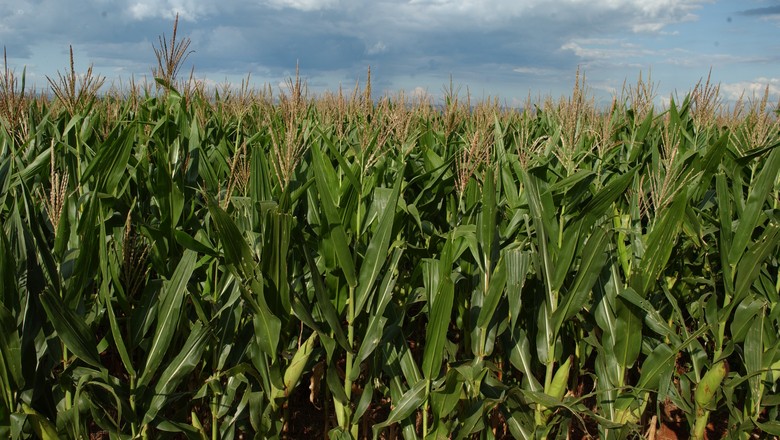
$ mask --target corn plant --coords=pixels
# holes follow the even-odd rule
[[[641,82],[607,109],[595,107],[579,74],[571,98],[546,99],[515,112],[490,101],[473,104],[450,84],[443,109],[428,102],[372,96],[370,78],[351,95],[310,96],[298,74],[276,98],[267,90],[211,93],[173,80],[190,42],[175,37],[157,47],[162,93],[96,94],[95,82],[84,84],[81,98],[74,69],[54,84],[56,100],[19,90],[10,69],[4,69],[0,143],[0,435],[12,438],[291,438],[317,434],[331,438],[651,438],[666,428],[694,438],[779,436],[778,426],[780,198],[780,130],[767,96],[726,115],[709,81],[660,110],[652,106],[652,88]]]

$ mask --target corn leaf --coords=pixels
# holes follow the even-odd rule
[[[356,313],[362,311],[382,267],[386,260],[392,232],[396,210],[400,193],[403,174],[401,170],[391,193],[375,190],[375,197],[385,198],[384,202],[375,200],[375,202],[384,207],[380,220],[366,251],[365,257],[360,268],[357,288],[355,294],[355,307]]]
[[[355,287],[357,283],[353,258],[352,254],[349,249],[349,241],[342,225],[342,221],[340,216],[332,194],[339,189],[331,186],[328,182],[330,180],[326,174],[333,175],[334,173],[331,167],[326,166],[321,152],[317,146],[313,145],[311,149],[312,151],[313,165],[317,187],[322,207],[328,222],[328,230],[333,238],[332,242],[342,270],[347,281],[350,287]]]
[[[162,407],[174,397],[174,392],[180,383],[197,365],[200,362],[202,354],[208,343],[210,334],[209,329],[197,323],[190,333],[181,350],[170,362],[162,373],[154,388],[154,394],[144,415],[143,420],[144,424],[150,423],[157,415]]]
[[[408,418],[416,409],[420,407],[426,398],[427,393],[426,391],[427,381],[421,380],[413,385],[410,389],[406,391],[398,401],[396,406],[392,409],[387,418],[384,422],[374,425],[373,429],[375,438],[380,430],[393,424]]]
[[[175,335],[181,313],[182,303],[187,290],[187,286],[195,266],[196,258],[195,252],[188,250],[185,251],[170,280],[166,282],[161,297],[161,304],[157,314],[157,322],[154,334],[142,375],[139,379],[139,384],[146,384],[150,382],[168,351],[169,346]]]
[[[97,347],[92,333],[82,318],[65,305],[61,298],[47,289],[41,293],[40,300],[48,318],[60,339],[64,342],[66,347],[71,351],[79,358],[91,365],[97,368],[101,368]]]
[[[780,172],[780,147],[775,147],[769,154],[755,180],[749,187],[748,199],[736,228],[731,246],[728,252],[728,260],[731,267],[736,266],[741,259],[755,228],[759,226],[763,207],[773,188],[775,180]]]
[[[429,304],[430,310],[429,322],[426,331],[426,338],[425,349],[423,355],[422,371],[425,378],[431,380],[437,376],[441,367],[444,351],[447,329],[450,322],[454,295],[454,286],[452,280],[445,274],[439,282],[435,299],[433,304]]]

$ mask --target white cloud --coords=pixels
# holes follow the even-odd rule
[[[656,33],[660,31],[664,28],[666,24],[662,22],[651,22],[649,23],[638,23],[633,25],[632,28],[633,32],[638,33]]]
[[[768,86],[770,101],[776,101],[780,96],[780,78],[772,77],[773,78],[760,77],[750,81],[745,81],[729,83],[724,83],[720,85],[720,90],[728,100],[735,101],[741,97],[745,99],[761,99]]]
[[[635,58],[641,56],[654,55],[654,52],[633,44],[614,39],[574,39],[562,45],[560,49],[566,51],[571,51],[578,57],[585,60],[599,60],[618,59],[625,62],[630,58]]]
[[[151,0],[136,0],[129,3],[126,10],[133,19],[138,20],[142,20],[152,18],[161,18],[172,19],[178,14],[181,19],[187,21],[194,21],[204,16],[216,12],[216,3],[207,2],[203,2],[195,0],[167,0],[163,1]]]
[[[382,53],[387,51],[387,46],[383,41],[379,41],[371,47],[367,49],[366,53],[369,55],[374,55]]]
[[[546,0],[464,0],[460,1],[448,0],[415,0],[404,2],[385,0],[371,5],[382,10],[381,19],[399,22],[405,25],[456,27],[460,25],[477,26],[493,26],[499,23],[509,23],[519,18],[560,19],[583,23],[583,17],[594,23],[599,23],[599,27],[604,30],[613,30],[617,28],[630,29],[635,32],[658,32],[668,25],[697,19],[695,11],[709,0],[604,0],[595,2],[591,0],[561,0],[554,2]],[[283,2],[294,2],[305,1],[317,3],[329,3],[329,0],[273,0]]]
[[[433,97],[426,88],[420,86],[416,86],[411,92],[411,96],[416,100],[425,101],[433,99]]]
[[[522,66],[513,69],[513,71],[524,75],[541,76],[545,76],[554,74],[559,73],[553,69],[534,67]]]
[[[587,86],[595,90],[602,91],[610,95],[618,95],[618,88],[613,84],[609,82],[586,82]]]
[[[681,49],[676,49],[662,62],[675,66],[682,67],[721,66],[743,64],[764,63],[772,61],[766,57],[749,56],[724,53],[707,54],[693,53],[689,51]]]
[[[315,11],[334,8],[340,4],[339,0],[268,0],[268,5],[278,8],[290,8],[302,11]]]

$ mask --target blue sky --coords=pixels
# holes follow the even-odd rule
[[[579,65],[593,94],[603,101],[621,90],[624,81],[633,84],[641,73],[655,82],[660,100],[675,92],[685,94],[712,69],[712,79],[721,85],[723,99],[736,99],[744,90],[749,98],[769,85],[775,103],[780,96],[780,0],[715,1],[697,0],[460,0],[382,0],[371,2],[356,0],[89,0],[68,2],[57,0],[0,0],[0,43],[7,48],[9,66],[19,72],[26,65],[28,81],[45,88],[47,76],[54,77],[68,66],[68,45],[73,45],[77,71],[85,71],[89,64],[110,83],[148,77],[155,61],[152,45],[162,33],[170,35],[174,14],[180,14],[179,32],[193,41],[185,75],[194,64],[196,77],[210,84],[238,83],[249,74],[257,87],[267,83],[276,88],[295,72],[296,61],[312,92],[335,91],[341,85],[350,91],[371,65],[374,93],[425,93],[439,99],[450,80],[475,98],[498,97],[504,104],[519,105],[528,96],[569,95]]]

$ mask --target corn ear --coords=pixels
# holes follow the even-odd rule
[[[558,400],[562,399],[566,392],[569,375],[571,368],[572,356],[569,356],[559,367],[550,383],[549,387],[546,391],[545,394]],[[542,422],[546,422],[552,413],[552,411],[546,407],[542,405]]]
[[[546,393],[546,394],[559,400],[563,397],[566,391],[566,387],[571,367],[572,356],[569,356],[564,363],[560,365],[554,376]]]
[[[728,373],[728,366],[725,360],[722,360],[715,364],[702,378],[696,389],[694,396],[697,407],[703,409],[711,405],[712,402],[721,383]]]
[[[705,432],[710,412],[708,408],[710,407],[715,399],[716,393],[725,377],[728,373],[728,365],[725,360],[721,360],[712,367],[702,378],[696,389],[694,396],[696,407],[696,416],[693,434],[693,439],[703,439]]]
[[[302,344],[293,357],[290,364],[284,374],[284,379],[285,393],[288,394],[297,386],[304,371],[304,369],[309,358],[313,351],[314,344],[317,334],[313,332],[306,341]]]

